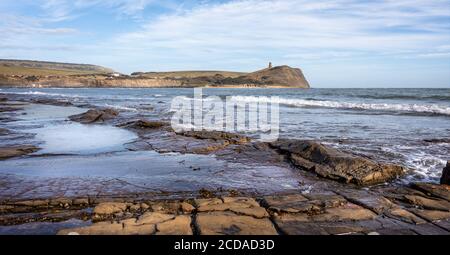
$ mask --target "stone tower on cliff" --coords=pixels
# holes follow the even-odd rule
[[[268,68],[270,69],[274,66],[272,66],[272,62],[269,62],[269,64]]]

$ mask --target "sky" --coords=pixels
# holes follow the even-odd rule
[[[95,64],[110,67],[122,73],[141,71],[206,70],[252,71],[265,68],[270,60],[275,65],[288,65],[301,68],[313,87],[437,87],[450,88],[450,0],[321,0],[315,1],[293,0],[215,0],[162,0],[0,0],[0,58],[40,60]]]

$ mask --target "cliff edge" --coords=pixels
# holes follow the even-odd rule
[[[255,87],[268,88],[272,87],[293,88],[307,88],[311,87],[300,69],[287,66],[270,67],[251,73],[216,71],[188,71],[166,72],[138,72],[127,75],[116,73],[111,69],[99,66],[50,62],[17,60],[0,60],[0,86],[21,87],[183,87],[187,88],[194,87]]]
[[[246,79],[254,80],[259,81],[266,84],[285,87],[306,88],[311,88],[303,73],[300,68],[292,68],[288,66],[284,65],[283,66],[279,66],[271,68],[267,68],[262,70],[251,73],[245,76]]]

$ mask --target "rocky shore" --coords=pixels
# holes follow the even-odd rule
[[[409,187],[397,188],[389,192],[385,191],[384,196],[378,193],[354,189],[343,189],[321,193],[299,194],[283,194],[268,196],[247,197],[233,196],[204,196],[183,200],[149,200],[144,197],[103,197],[57,198],[38,200],[14,201],[2,201],[0,223],[7,226],[32,222],[63,222],[74,218],[86,221],[85,226],[59,229],[57,234],[104,235],[231,235],[253,234],[274,235],[280,234],[297,235],[334,235],[339,234],[400,235],[426,235],[433,234],[446,235],[450,234],[450,187],[424,183],[417,183]]]
[[[284,139],[271,143],[263,143],[242,135],[220,132],[195,131],[178,133],[174,132],[168,123],[158,120],[149,120],[121,115],[121,111],[105,108],[93,108],[68,118],[86,125],[97,124],[119,127],[134,132],[139,138],[125,146],[128,151],[155,151],[162,154],[171,152],[189,155],[210,155],[227,162],[255,165],[259,164],[273,168],[280,167],[292,169],[299,180],[300,189],[295,191],[269,193],[230,189],[202,189],[190,192],[148,192],[137,187],[125,189],[126,184],[101,183],[101,189],[85,190],[81,186],[64,188],[63,192],[54,188],[64,186],[64,181],[35,185],[27,185],[8,175],[1,175],[0,204],[0,234],[2,229],[13,231],[29,224],[53,224],[52,234],[141,234],[146,235],[161,234],[165,235],[254,234],[334,235],[339,234],[403,234],[407,235],[450,234],[450,187],[446,181],[448,176],[448,164],[443,174],[442,184],[424,183],[403,184],[394,180],[405,173],[405,168],[332,148],[317,141]],[[21,157],[32,157],[32,153],[39,150],[39,144],[28,144],[14,130],[0,129],[0,136],[9,142],[0,148],[0,160]],[[13,114],[31,101],[19,102],[1,95],[0,106],[0,117],[2,122],[14,122],[18,117]],[[42,104],[67,105],[71,103],[50,100],[38,102]],[[202,171],[193,167],[191,171]]]

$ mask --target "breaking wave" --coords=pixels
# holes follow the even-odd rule
[[[346,109],[369,110],[412,113],[428,114],[443,115],[450,116],[450,107],[439,105],[403,104],[370,103],[362,103],[344,102],[321,100],[290,99],[278,97],[278,98],[247,96],[234,96],[230,98],[235,101],[244,102],[258,102],[277,103],[281,105],[286,105],[298,107],[316,107],[331,108]]]
[[[139,111],[136,108],[124,106],[118,105],[106,104],[108,103],[104,104],[103,105],[103,106],[116,109],[118,110],[131,111]]]
[[[53,93],[36,91],[17,92],[8,92],[6,91],[1,93],[5,94],[9,94],[22,95],[31,95],[44,96],[48,96],[65,97],[70,97],[74,98],[83,97],[79,95],[70,95],[57,93]]]

